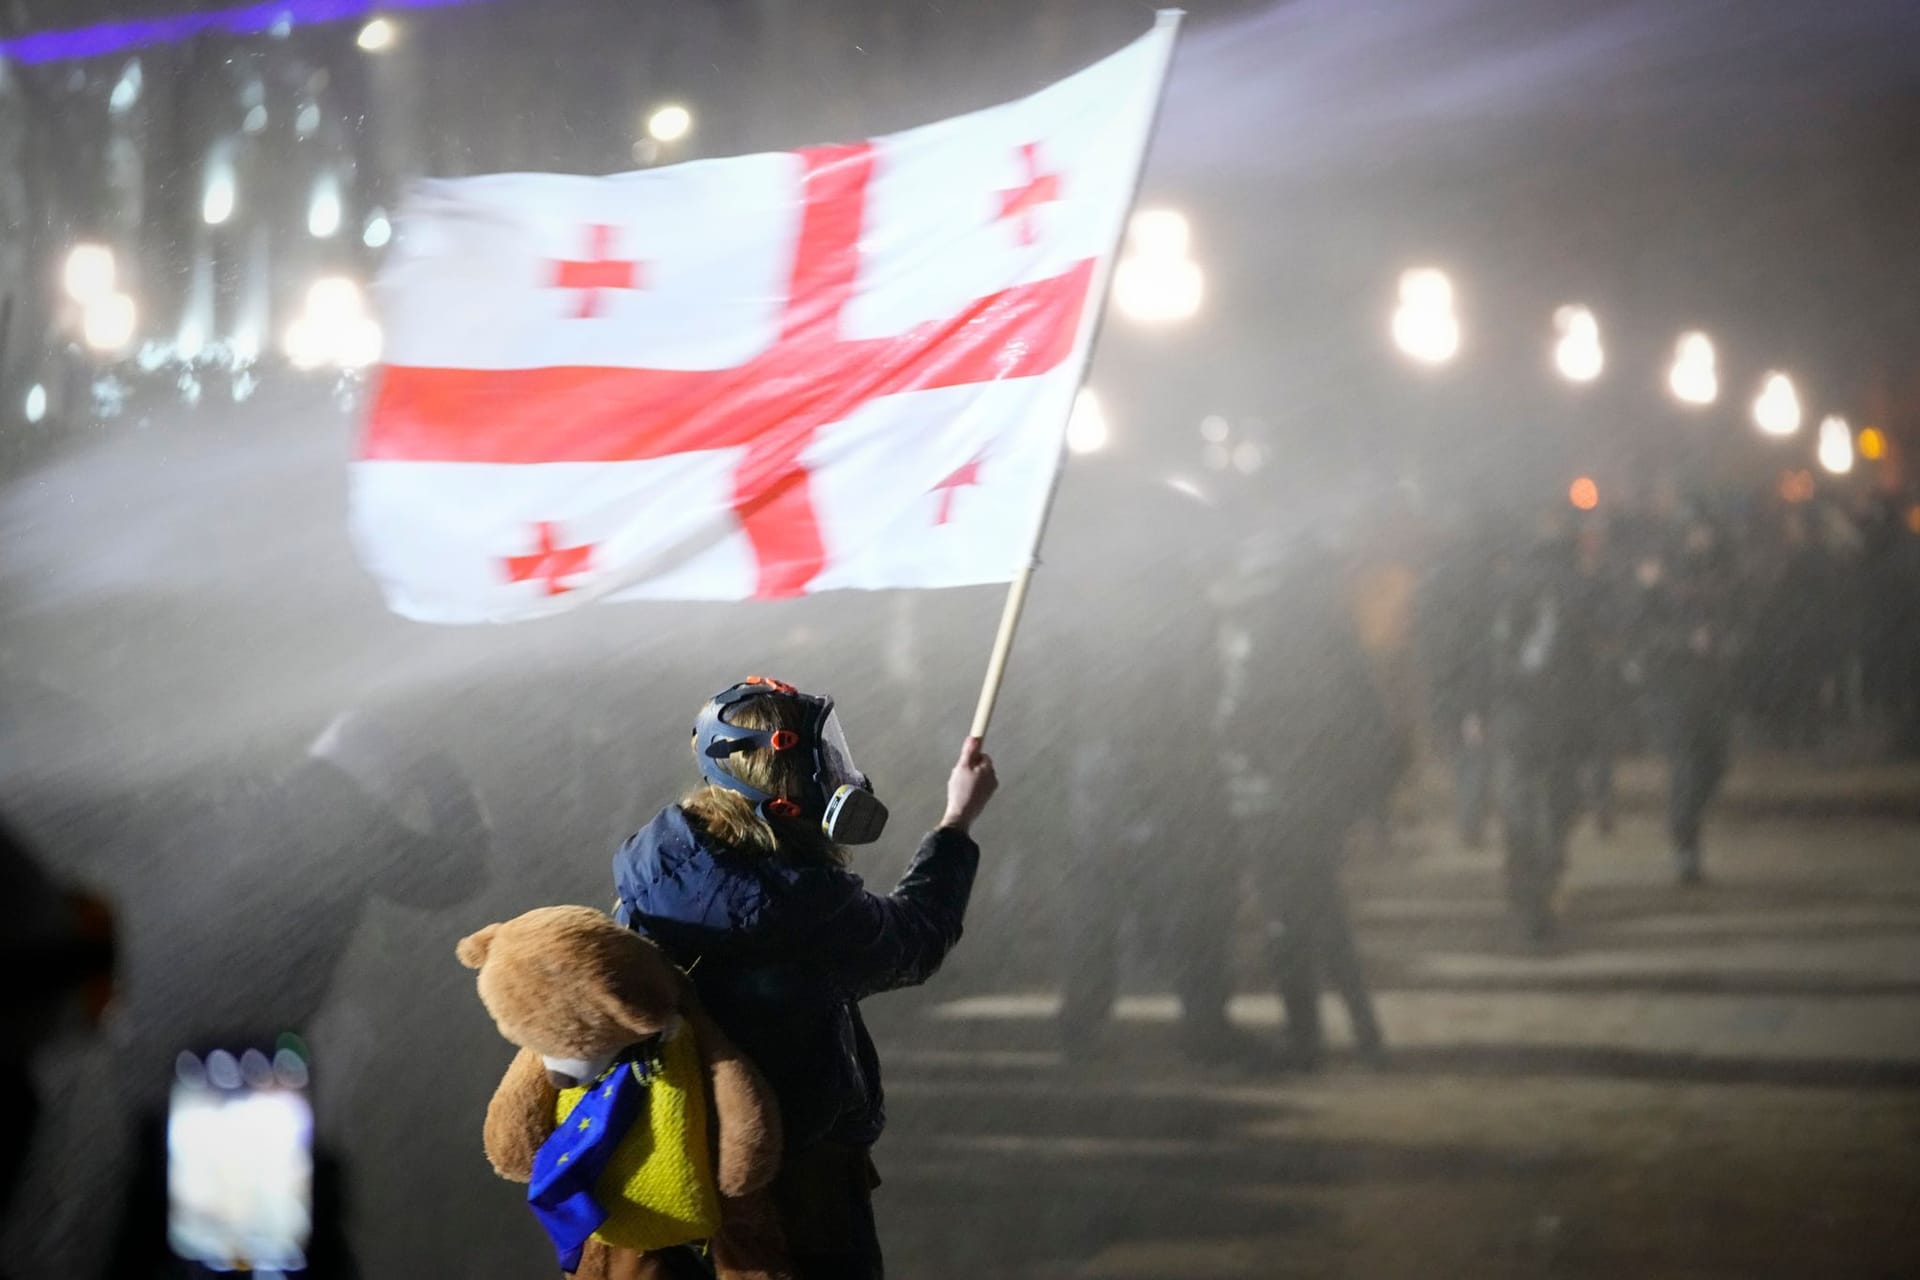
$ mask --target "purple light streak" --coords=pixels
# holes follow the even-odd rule
[[[382,12],[450,7],[487,2],[483,0],[269,0],[269,2],[203,13],[190,13],[35,33],[0,42],[0,56],[27,65],[97,57],[143,47],[181,42],[201,33],[216,31],[234,35],[259,34],[285,21],[294,26],[325,24]]]

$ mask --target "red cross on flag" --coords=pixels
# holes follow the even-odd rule
[[[1029,561],[1113,252],[1126,215],[1174,33],[1165,20],[1144,38],[1078,74],[1017,102],[862,143],[700,162],[604,178],[517,174],[422,183],[409,197],[381,284],[386,359],[352,472],[352,522],[359,552],[399,614],[436,623],[534,618],[600,599],[743,599],[851,588],[935,587],[1008,581]]]

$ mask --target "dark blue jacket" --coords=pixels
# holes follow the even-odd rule
[[[868,893],[857,875],[826,865],[797,866],[736,853],[708,837],[674,805],[625,842],[613,858],[618,920],[651,938],[690,975],[708,1012],[765,1074],[780,1101],[788,1150],[797,1152],[823,1139],[869,1146],[885,1126],[878,1059],[856,1004],[865,996],[922,983],[935,972],[959,937],[977,865],[978,847],[961,831],[930,832],[891,895]]]

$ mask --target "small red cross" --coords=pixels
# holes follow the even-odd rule
[[[531,554],[503,558],[509,581],[543,580],[546,596],[556,596],[574,589],[562,582],[563,578],[576,576],[589,570],[592,544],[561,548],[555,546],[555,525],[550,522],[539,522],[534,525],[538,548]]]
[[[588,228],[588,257],[584,260],[559,260],[554,262],[553,288],[582,290],[574,318],[587,318],[600,314],[601,291],[613,289],[636,289],[642,287],[642,265],[638,261],[617,259],[611,255],[616,227],[596,223]]]
[[[1024,185],[1000,191],[999,220],[1019,217],[1019,240],[1022,245],[1032,244],[1039,238],[1034,216],[1037,206],[1060,200],[1060,184],[1058,175],[1052,172],[1041,173],[1036,142],[1028,142],[1019,147],[1026,178]]]
[[[965,487],[977,487],[980,482],[980,467],[985,455],[979,455],[934,485],[930,491],[939,493],[940,499],[935,524],[942,525],[949,523],[956,491]]]

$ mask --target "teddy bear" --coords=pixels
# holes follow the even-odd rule
[[[707,1142],[690,1141],[697,1170],[680,1178],[673,1189],[694,1210],[672,1221],[698,1221],[701,1200],[717,1211],[718,1227],[710,1236],[711,1259],[721,1280],[789,1280],[783,1239],[767,1188],[780,1167],[781,1139],[778,1104],[760,1072],[701,1009],[690,982],[652,943],[591,907],[553,905],[483,928],[457,943],[458,960],[477,971],[478,994],[503,1036],[519,1049],[490,1101],[484,1127],[484,1150],[496,1172],[541,1194],[569,1158],[592,1162],[575,1167],[592,1189],[559,1208],[529,1197],[566,1265],[567,1250],[549,1215],[571,1215],[579,1256],[570,1273],[576,1280],[665,1280],[668,1267],[657,1255],[620,1243],[657,1237],[658,1216],[631,1194],[638,1164],[657,1137],[662,1107],[683,1106],[681,1134],[706,1130]],[[608,1133],[640,1127],[637,1146],[624,1137],[594,1153],[567,1145],[590,1132],[597,1119]],[[630,1072],[643,1083],[628,1092],[639,1102],[606,1101]],[[671,1087],[656,1099],[647,1089],[692,1080],[691,1088]],[[623,1120],[606,1108],[630,1105]]]

